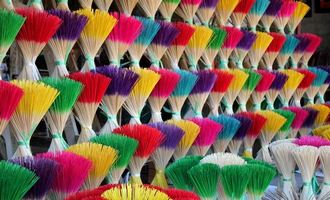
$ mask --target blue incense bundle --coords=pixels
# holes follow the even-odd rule
[[[320,85],[319,91],[317,97],[318,95],[319,100],[321,103],[325,103],[325,99],[324,98],[325,94],[329,87],[330,83],[330,68],[327,66],[319,66],[317,67],[323,70],[328,72],[328,76],[327,78],[321,86]]]
[[[291,35],[288,35],[286,38],[286,40],[280,52],[280,53],[277,58],[278,68],[280,69],[284,69],[290,56],[291,56],[298,45],[300,41],[300,40],[295,37]]]
[[[256,32],[256,28],[259,22],[259,21],[263,15],[270,4],[270,1],[268,0],[256,0],[251,9],[249,12],[246,17],[249,28],[252,32]]]
[[[311,67],[307,69],[316,75],[316,77],[312,83],[312,84],[307,90],[305,94],[306,94],[307,98],[307,103],[310,104],[314,104],[314,101],[315,97],[319,91],[320,87],[324,84],[329,75],[328,72],[322,69],[314,67]]]

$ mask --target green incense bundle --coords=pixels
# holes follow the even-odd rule
[[[275,109],[277,110],[273,110],[273,111],[282,116],[286,119],[286,121],[277,134],[277,138],[282,139],[286,139],[288,136],[291,129],[291,126],[295,118],[295,113],[287,110],[279,109]]]
[[[252,93],[255,89],[262,77],[262,76],[255,71],[250,69],[246,69],[243,71],[249,75],[249,76],[243,87],[238,96],[240,109],[242,111],[247,111],[246,105]]]
[[[97,137],[93,137],[90,141],[94,143],[96,143],[111,147],[117,150],[119,157],[118,155],[118,159],[116,162],[113,166],[110,172],[111,183],[116,184],[119,182],[121,176],[128,164],[136,150],[138,146],[138,141],[132,138],[117,134],[105,134]]]
[[[58,90],[59,94],[53,103],[46,115],[47,122],[48,124],[53,138],[50,146],[49,151],[60,151],[65,150],[68,146],[64,139],[62,135],[63,129],[64,131],[65,126],[73,107],[81,92],[83,87],[81,83],[75,81],[67,78],[54,78],[48,77],[41,80],[41,81],[46,84]]]
[[[188,171],[193,167],[199,163],[199,161],[203,158],[200,156],[187,156],[183,158],[178,160],[177,160],[166,168],[165,173],[167,177],[171,180],[175,188],[180,189],[187,190],[191,190],[193,189],[193,185],[188,174]]]

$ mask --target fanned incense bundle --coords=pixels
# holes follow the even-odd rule
[[[166,193],[156,189],[147,186],[141,185],[131,184],[133,185],[119,185],[118,187],[114,187],[106,191],[102,194],[102,199],[110,200],[117,199],[135,200],[139,199],[158,200],[170,200],[170,198]]]
[[[170,22],[172,18],[172,16],[179,4],[180,4],[181,0],[163,0],[160,5],[159,7],[159,11],[164,19],[166,21]]]
[[[249,74],[241,70],[237,69],[233,69],[228,71],[233,75],[234,75],[234,78],[229,87],[227,91],[224,96],[223,102],[225,107],[225,112],[228,114],[234,114],[233,107],[234,102],[242,89],[246,81],[248,80]]]
[[[18,147],[13,157],[19,157],[32,156],[29,143],[32,136],[37,126],[48,110],[58,95],[58,91],[55,89],[42,83],[40,83],[29,81],[23,81],[14,80],[12,83],[23,90],[24,94],[17,107],[12,117],[10,123],[14,130],[14,135],[17,141]]]
[[[298,45],[300,41],[296,38],[294,36],[288,35],[287,37],[286,35],[286,40],[279,54],[276,59],[278,64],[278,68],[280,69],[284,69],[286,64],[287,64],[289,57],[291,56]]]
[[[219,0],[219,1],[216,8],[215,13],[215,17],[216,21],[219,26],[224,26],[226,25],[229,18],[236,7],[238,5],[239,1],[240,0]]]
[[[297,165],[301,172],[301,175],[304,183],[300,198],[301,200],[315,199],[315,195],[313,191],[312,185],[311,183],[314,175],[315,167],[316,169],[319,154],[319,150],[317,147],[311,146],[300,146],[292,150],[292,154]]]
[[[47,197],[51,199],[64,199],[68,196],[77,193],[83,184],[89,173],[92,167],[92,161],[89,160],[81,156],[77,155],[73,153],[63,151],[63,152],[37,154],[36,157],[39,158],[45,158],[53,160],[60,166],[53,181],[52,187],[50,192],[48,193]]]
[[[272,32],[268,34],[273,37],[273,39],[263,56],[263,60],[265,65],[265,68],[270,71],[273,70],[273,65],[276,58],[279,54],[285,42],[286,38],[286,37],[279,33],[276,33]]]
[[[129,16],[133,13],[132,12],[139,0],[114,0],[120,12],[125,14]]]
[[[91,161],[92,161],[92,167],[87,178],[84,183],[83,187],[82,187],[84,190],[89,189],[93,189],[99,187],[101,183],[109,171],[116,161],[118,157],[117,151],[115,149],[100,144],[88,143],[80,143],[82,144],[78,144],[68,147],[67,151],[81,156]]]
[[[318,68],[322,69],[328,72],[328,76],[327,78],[321,86],[320,85],[319,91],[317,97],[318,95],[318,101],[319,99],[320,103],[325,103],[325,99],[324,99],[326,91],[328,90],[330,83],[330,68],[326,66],[318,66]]]
[[[265,97],[265,95],[271,86],[273,82],[275,79],[275,75],[272,73],[268,71],[264,70],[259,70],[256,72],[262,76],[260,77],[262,77],[252,94],[253,105],[253,109],[254,111],[261,110],[261,104]]]
[[[261,18],[260,20],[263,27],[266,32],[270,32],[270,28],[274,21],[282,6],[285,1],[281,0],[270,0],[270,3],[264,14]]]
[[[91,9],[93,1],[94,0],[78,0],[82,8],[87,9]]]
[[[315,74],[309,70],[305,69],[297,69],[296,71],[304,75],[304,77],[300,84],[299,85],[294,93],[293,97],[294,101],[294,105],[297,106],[302,106],[301,103],[301,101],[304,95],[307,90],[312,84],[316,77],[316,74]]]
[[[80,47],[84,54],[86,61],[81,71],[86,72],[93,70],[96,68],[94,60],[95,57],[102,45],[116,24],[117,23],[117,19],[111,15],[106,12],[98,10],[82,9],[75,12],[88,18],[88,22],[81,33],[78,43]]]
[[[190,39],[185,49],[185,57],[187,61],[188,66],[190,70],[195,71],[198,69],[197,63],[200,58],[207,47],[207,46],[212,38],[213,33],[212,29],[202,26],[195,26],[195,31],[193,35]]]
[[[247,15],[246,17],[248,26],[249,28],[252,32],[256,32],[256,29],[259,22],[261,18],[270,4],[271,3],[270,0],[256,0],[251,9]]]
[[[240,1],[236,7],[235,8],[231,16],[231,19],[234,26],[235,27],[239,29],[240,29],[244,19],[251,9],[254,4],[255,4],[256,0],[240,0]]]
[[[285,1],[281,7],[281,8],[277,14],[276,19],[275,17],[274,23],[277,28],[279,32],[285,35],[285,33],[284,29],[290,19],[294,13],[295,10],[298,4],[294,1]]]
[[[257,113],[261,115],[267,119],[267,120],[264,126],[261,130],[261,133],[259,137],[261,142],[262,147],[258,153],[257,159],[267,162],[271,163],[272,160],[269,153],[268,147],[270,143],[277,133],[279,131],[286,121],[286,118],[275,112],[267,110],[263,111],[258,111]]]
[[[164,136],[164,140],[161,144],[154,152],[151,156],[152,159],[155,165],[156,173],[154,178],[151,184],[157,186],[164,188],[167,188],[168,186],[165,175],[164,171],[174,152],[176,147],[184,135],[184,131],[180,128],[170,124],[160,123],[154,123],[148,125],[159,130]]]
[[[141,32],[140,34],[128,50],[130,57],[132,66],[140,67],[139,62],[145,51],[156,35],[157,33],[160,29],[160,24],[152,20],[145,18],[141,17],[137,17],[137,19],[141,22],[143,27]]]
[[[17,107],[24,94],[24,91],[19,87],[13,84],[3,81],[0,80],[0,96],[1,102],[5,102],[0,106],[0,135],[1,135],[7,126]]]
[[[44,83],[54,88],[59,91],[59,95],[55,100],[46,115],[47,122],[52,135],[52,139],[51,144],[48,151],[61,151],[65,150],[68,146],[62,135],[64,129],[67,121],[71,113],[73,107],[81,92],[84,87],[80,83],[67,78],[59,79],[52,78],[48,77],[41,80]]]
[[[127,98],[123,106],[129,113],[131,115],[131,119],[130,123],[135,124],[141,124],[140,117],[142,110],[144,107],[147,100],[157,83],[160,79],[161,76],[155,72],[151,70],[135,67],[130,69],[135,73],[139,75],[139,79],[138,80],[134,86],[131,92]]]
[[[252,93],[255,89],[259,82],[262,78],[263,77],[256,72],[256,71],[248,69],[247,69],[245,70],[244,70],[249,76],[244,85],[237,98],[238,98],[239,104],[239,110],[243,111],[247,111],[246,105]]]
[[[294,36],[299,40],[299,44],[296,47],[292,55],[291,56],[291,63],[290,63],[292,68],[298,68],[299,61],[300,61],[305,52],[305,51],[310,43],[310,39],[307,37],[305,37],[305,34],[298,34]]]
[[[275,72],[271,72],[275,75],[275,78],[269,89],[266,93],[267,107],[269,109],[274,109],[274,103],[278,96],[280,92],[284,86],[288,79],[288,76],[285,74],[277,71],[273,71]]]
[[[54,58],[55,67],[52,73],[52,76],[59,77],[67,76],[69,73],[66,67],[66,65],[69,54],[80,35],[87,22],[87,17],[75,14],[69,11],[59,10],[50,10],[49,13],[60,18],[63,22],[52,38],[49,40],[48,44],[53,52]]]
[[[176,160],[181,158],[185,156],[197,137],[200,131],[200,127],[196,124],[190,121],[186,120],[170,120],[165,123],[167,123],[172,124],[180,128],[184,131],[184,135],[180,141],[173,155]]]
[[[239,121],[240,121],[240,126],[239,128],[230,142],[228,146],[228,148],[232,154],[238,155],[240,148],[243,142],[243,140],[246,135],[250,129],[252,125],[252,120],[247,116],[237,114],[233,116]]]
[[[79,82],[83,85],[83,89],[77,101],[74,106],[74,111],[79,121],[81,127],[81,131],[78,139],[78,143],[87,142],[92,137],[96,135],[92,128],[92,125],[94,117],[104,94],[105,94],[107,88],[110,83],[111,79],[104,76],[100,74],[89,72],[84,73],[80,72],[76,72],[69,75],[69,78]]]
[[[289,198],[293,200],[295,192],[293,183],[292,179],[293,175],[293,171],[295,170],[296,164],[292,155],[291,151],[297,147],[294,143],[288,142],[282,142],[271,146],[270,149],[272,153],[276,167],[279,172],[281,175],[280,180],[284,182],[283,183],[282,187],[278,188]]]
[[[316,118],[314,122],[314,127],[318,127],[324,125],[324,124],[326,121],[330,113],[330,108],[328,106],[321,104],[311,104],[306,106],[309,108],[311,108],[317,111],[318,111],[317,117]]]
[[[116,150],[118,154],[118,158],[114,165],[112,167],[110,173],[110,180],[112,184],[117,184],[120,180],[121,176],[128,164],[138,146],[138,141],[132,138],[127,137],[123,135],[113,134],[106,134],[97,137],[93,137],[90,141],[94,143],[100,144],[111,147],[112,148]]]
[[[175,188],[185,190],[192,190],[193,186],[189,177],[188,172],[190,169],[198,164],[202,158],[201,156],[187,156],[183,158],[175,161],[167,167],[165,171],[166,175],[171,181],[173,184]]]
[[[8,11],[4,9],[0,9],[0,31],[1,35],[0,46],[0,62],[2,63],[3,60],[12,43],[13,43],[19,31],[23,25],[25,21],[25,19],[21,16],[12,11]]]
[[[304,109],[309,113],[307,117],[303,123],[299,131],[300,135],[302,136],[310,134],[311,131],[313,127],[317,117],[318,117],[319,111],[311,107],[305,107]]]
[[[113,29],[108,36],[105,42],[106,52],[109,59],[110,63],[111,64],[117,67],[120,67],[120,62],[122,58],[125,53],[137,38],[140,34],[143,28],[143,24],[137,19],[133,17],[125,16],[127,15],[120,13],[114,12],[110,14],[118,20],[118,21],[114,28]]]
[[[214,142],[213,147],[215,152],[225,152],[226,149],[229,143],[232,139],[236,133],[240,126],[240,121],[231,116],[222,114],[217,117],[211,117],[211,119],[223,126],[221,133],[218,136],[217,140]]]
[[[329,140],[323,138],[318,136],[303,136],[301,137],[296,139],[292,141],[295,144],[299,146],[313,146],[319,148],[322,146],[329,146],[330,144]]]
[[[330,163],[329,162],[329,154],[330,150],[329,149],[330,147],[328,146],[323,146],[319,148],[320,153],[319,158],[321,162],[322,170],[323,174],[324,172],[324,177],[322,189],[320,194],[320,198],[322,198],[326,197],[329,193],[329,187],[327,183],[329,182],[330,175],[329,172],[329,167],[328,167]]]
[[[191,153],[195,155],[205,156],[212,144],[214,143],[218,136],[220,134],[223,127],[218,123],[210,119],[206,118],[202,119],[198,118],[189,119],[196,124],[200,127],[200,131],[198,135],[190,149]]]
[[[220,173],[220,169],[217,165],[209,163],[205,163],[203,164],[199,164],[191,168],[188,172],[189,177],[196,193],[203,199],[215,199],[217,196],[217,188],[219,181]]]
[[[317,49],[320,45],[322,41],[322,38],[316,35],[307,33],[304,33],[304,36],[308,38],[310,42],[306,49],[305,50],[304,54],[301,59],[301,61],[302,67],[308,68],[308,63],[313,54],[315,53]]]
[[[237,45],[233,52],[232,58],[234,63],[235,63],[237,68],[243,69],[244,67],[243,65],[244,59],[248,53],[250,49],[255,41],[257,36],[255,33],[249,31],[243,30],[242,29],[243,36],[242,38]]]
[[[24,195],[29,191],[38,180],[39,179],[37,175],[29,170],[25,168],[15,164],[5,161],[0,161],[0,169],[3,174],[3,178],[0,181],[1,190],[0,197],[1,199],[5,199],[18,200],[23,199]]]
[[[168,101],[171,107],[171,109],[170,113],[172,114],[172,118],[175,119],[181,119],[181,110],[183,105],[185,101],[197,82],[198,76],[193,73],[183,70],[176,70],[175,72],[179,74],[180,75],[180,79],[174,90],[168,99]]]
[[[256,35],[256,39],[251,48],[248,54],[249,60],[250,60],[250,64],[252,69],[258,69],[258,66],[261,59],[264,54],[271,43],[273,39],[273,37],[267,33],[259,32],[257,32]]]
[[[220,0],[202,0],[202,1],[196,13],[196,15],[199,19],[202,25],[207,26],[209,26],[210,20],[212,17],[215,11],[217,5],[219,1]]]
[[[228,61],[229,57],[238,44],[239,42],[243,37],[243,32],[236,28],[230,27],[224,27],[225,30],[227,34],[223,45],[219,52],[220,60],[218,64],[218,68],[228,68]]]
[[[186,22],[190,24],[193,24],[193,18],[197,10],[202,2],[202,0],[181,0],[181,1],[175,12],[180,17]]]
[[[297,4],[296,8],[293,13],[293,14],[290,18],[287,24],[288,29],[290,34],[294,34],[295,30],[300,23],[303,19],[310,9],[310,8],[306,3],[298,1]]]
[[[306,91],[307,100],[307,104],[314,104],[315,97],[317,94],[320,88],[327,78],[329,74],[328,73],[327,71],[318,68],[312,67],[314,68],[308,68],[308,70],[312,72],[312,73],[316,75],[316,77],[310,86]]]
[[[243,113],[239,113],[239,115],[245,116],[249,118],[252,122],[251,126],[246,135],[243,141],[244,143],[244,149],[243,156],[249,158],[253,158],[253,154],[252,149],[255,141],[258,137],[261,132],[261,129],[264,127],[267,120],[268,119],[260,114],[251,112],[241,112]]]
[[[241,166],[246,164],[246,161],[242,158],[237,155],[230,153],[226,153],[220,152],[222,153],[215,153],[205,156],[201,161],[200,159],[200,163],[210,163],[218,165],[221,168],[232,165],[237,165]]]
[[[94,1],[96,5],[100,10],[105,11],[107,12],[109,9],[113,1],[114,0],[94,0]]]
[[[179,61],[184,51],[186,46],[193,35],[195,31],[194,27],[182,22],[177,22],[172,24],[179,30],[180,33],[178,35],[167,49],[162,59],[165,68],[174,69],[180,69],[179,65]]]
[[[296,71],[292,70],[282,70],[280,71],[288,76],[288,79],[283,88],[280,92],[280,95],[282,103],[285,106],[289,106],[289,102],[294,93],[304,78],[304,75]]]
[[[146,17],[152,19],[156,18],[155,17],[156,12],[162,1],[163,0],[139,0],[138,3],[138,4],[140,7],[145,16]]]
[[[276,138],[280,140],[283,140],[288,138],[289,134],[290,131],[291,133],[291,126],[295,117],[295,113],[289,110],[281,109],[272,110],[275,112],[278,114],[279,114],[286,119],[286,121],[276,135]]]
[[[160,61],[168,47],[170,46],[179,33],[179,31],[175,26],[168,22],[161,21],[159,22],[160,28],[158,32],[146,50],[146,53],[147,57],[151,63],[151,67],[159,68],[162,66],[161,65]]]
[[[152,69],[152,70],[160,75],[160,79],[157,83],[150,95],[148,99],[151,108],[152,114],[151,118],[151,122],[161,122],[162,118],[161,111],[166,101],[171,94],[174,90],[178,83],[180,79],[180,75],[172,71],[164,69]]]
[[[204,64],[206,69],[212,69],[213,67],[213,62],[221,47],[222,46],[226,36],[226,34],[225,30],[218,28],[211,27],[213,33],[212,37],[209,42],[206,49],[205,49],[203,54],[201,58],[201,62]]]
[[[22,54],[24,58],[24,63],[22,71],[19,76],[19,79],[38,80],[40,79],[40,75],[37,67],[35,63],[38,56],[41,52],[44,47],[56,31],[61,24],[61,19],[55,16],[51,15],[46,12],[41,11],[31,8],[20,8],[15,11],[20,15],[26,18],[25,22],[22,27],[16,38],[18,46],[20,47]]]
[[[325,125],[321,126],[317,128],[313,129],[312,134],[313,132],[313,135],[322,137],[323,138],[328,140],[330,139],[329,135],[329,131],[330,125]]]
[[[304,109],[300,107],[296,107],[290,106],[292,107],[285,107],[282,109],[287,110],[288,110],[294,113],[295,113],[295,117],[291,125],[291,131],[289,133],[289,138],[294,138],[296,137],[299,130],[302,126],[304,122],[307,118],[309,113]]]
[[[107,120],[105,124],[100,131],[101,134],[110,132],[115,128],[119,127],[117,119],[117,115],[120,109],[129,95],[139,77],[138,75],[131,71],[127,69],[119,68],[110,66],[106,67],[99,67],[95,70],[99,73],[111,79],[111,83],[108,87],[102,100],[102,104],[101,108],[104,112],[106,114]]]
[[[133,184],[143,184],[140,175],[141,169],[148,159],[150,155],[154,152],[164,139],[164,135],[158,130],[154,128],[150,127],[146,125],[133,125],[129,124],[124,126],[123,126],[116,129],[112,132],[122,135],[135,139],[139,142],[138,146],[132,158],[129,163],[130,172],[131,174],[131,178],[130,182]]]
[[[10,160],[11,163],[17,164],[35,173],[39,178],[37,182],[35,184],[28,192],[24,197],[24,198],[29,199],[45,199],[46,195],[49,191],[51,189],[52,185],[60,166],[54,161],[49,159],[44,158],[24,157],[23,158],[13,159]]]
[[[203,70],[195,73],[198,77],[197,81],[189,96],[188,97],[194,116],[197,117],[202,118],[202,110],[211,90],[213,87],[217,77],[216,76],[212,71],[208,70]]]
[[[230,85],[234,78],[234,75],[231,74],[230,71],[228,71],[215,69],[213,70],[212,70],[215,75],[216,73],[217,78],[211,91],[208,98],[208,104],[210,108],[210,115],[213,116],[219,116],[219,111],[220,103],[222,99]]]

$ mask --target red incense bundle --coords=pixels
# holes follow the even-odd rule
[[[243,22],[243,21],[248,13],[250,11],[256,0],[241,0],[236,7],[233,12],[231,17],[233,24],[236,28],[240,29]]]
[[[283,6],[282,4],[281,8],[277,14],[276,19],[275,17],[274,24],[275,24],[277,28],[280,33],[285,35],[284,29],[286,25],[290,19],[294,12],[297,6],[297,2],[293,1],[289,0],[291,1],[283,1]]]
[[[286,37],[281,34],[272,32],[270,33],[269,33],[273,38],[272,42],[271,42],[263,56],[263,58],[264,64],[266,69],[270,71],[273,69],[273,65],[275,60],[278,55],[284,44],[285,43]]]
[[[296,71],[304,75],[304,77],[303,79],[296,90],[293,96],[294,100],[294,105],[297,106],[302,106],[301,104],[301,100],[303,97],[308,88],[311,86],[316,77],[316,75],[310,71],[306,69],[297,69]]]
[[[304,122],[307,118],[309,114],[309,112],[303,108],[299,107],[289,106],[291,107],[285,107],[282,109],[290,111],[294,113],[295,113],[295,117],[291,125],[291,132],[289,134],[289,138],[294,138],[296,137],[298,132],[302,126]]]
[[[308,63],[313,54],[315,53],[317,49],[320,45],[322,40],[322,38],[317,35],[308,33],[306,33],[302,34],[310,40],[309,44],[305,50],[305,52],[301,59],[301,61],[302,67],[308,68]]]

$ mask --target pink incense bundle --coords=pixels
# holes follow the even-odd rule
[[[269,33],[273,38],[272,42],[271,42],[263,56],[263,58],[264,64],[266,69],[270,71],[273,70],[273,65],[275,60],[283,46],[286,40],[286,37],[281,34],[273,32]]]
[[[190,24],[193,24],[193,18],[197,10],[202,2],[202,0],[181,0],[181,1],[175,12],[180,17],[186,22]]]
[[[160,122],[162,121],[161,110],[165,103],[167,99],[171,94],[174,90],[178,83],[180,79],[180,75],[179,74],[169,70],[163,69],[158,69],[152,68],[151,70],[159,74],[160,75],[160,79],[157,83],[149,97],[148,100],[152,111],[151,122]]]
[[[240,29],[243,22],[243,21],[248,13],[250,11],[256,0],[241,0],[236,7],[233,12],[231,17],[234,27]]]
[[[124,14],[114,12],[110,14],[119,21],[117,23],[107,38],[106,43],[105,41],[106,52],[108,56],[110,63],[111,64],[117,67],[120,67],[120,61],[125,53],[128,49],[133,43],[140,34],[142,30],[142,24],[140,21],[133,17],[128,16]]]
[[[162,60],[165,68],[172,69],[180,69],[179,65],[179,61],[185,49],[185,47],[189,42],[190,39],[193,35],[195,31],[195,28],[185,23],[179,22],[173,23],[173,25],[178,29],[179,33],[177,36],[168,48],[163,57]]]
[[[305,50],[304,54],[301,59],[301,61],[302,67],[306,68],[308,67],[308,63],[313,54],[315,53],[317,49],[320,45],[322,41],[322,38],[314,34],[309,33],[305,33],[301,35],[303,35],[310,40],[309,44]]]
[[[229,87],[231,83],[234,78],[234,75],[230,73],[230,71],[221,70],[217,69],[213,69],[215,70],[212,70],[215,75],[216,73],[217,78],[211,91],[208,98],[208,104],[210,108],[210,115],[215,117],[218,116],[219,116],[219,109],[220,103],[222,99]]]
[[[274,23],[276,26],[279,32],[285,35],[285,33],[284,29],[286,25],[290,19],[294,12],[297,6],[297,2],[291,1],[284,1],[282,6],[281,8],[277,14],[276,19],[275,17]]]
[[[226,38],[219,52],[220,60],[218,64],[218,68],[227,69],[228,67],[228,61],[229,57],[238,44],[242,38],[244,34],[243,32],[236,28],[232,27],[224,27],[225,30],[227,34]]]
[[[293,96],[294,100],[294,105],[297,106],[302,106],[301,104],[301,100],[303,97],[308,88],[311,86],[316,77],[316,74],[315,74],[310,71],[306,69],[297,69],[296,71],[304,75],[304,77],[303,79],[296,90]]]
[[[295,117],[291,125],[291,131],[289,133],[289,138],[294,138],[296,137],[298,132],[302,126],[304,122],[307,118],[309,114],[309,112],[308,111],[300,107],[296,107],[290,106],[292,107],[285,107],[282,109],[290,111],[294,113],[295,113]]]
[[[205,156],[211,146],[215,141],[220,133],[223,127],[219,124],[212,120],[208,118],[195,118],[191,119],[188,119],[198,125],[200,127],[200,131],[198,135],[190,149],[193,155]]]
[[[318,148],[322,146],[330,146],[330,141],[321,137],[317,136],[313,136],[305,135],[307,136],[302,136],[302,137],[293,141],[293,143],[299,146],[313,146]]]
[[[69,75],[70,79],[77,81],[83,84],[83,89],[74,107],[74,111],[77,116],[77,120],[79,121],[81,128],[81,132],[78,139],[78,143],[81,143],[89,141],[89,139],[96,135],[92,128],[92,124],[97,110],[108,87],[110,83],[111,79],[104,76],[100,74],[89,72],[84,73],[80,72],[76,72]]]
[[[264,70],[257,70],[257,73],[261,75],[262,77],[252,94],[253,105],[253,109],[254,111],[261,110],[261,104],[264,99],[266,93],[270,88],[272,84],[276,77],[276,75],[271,72]]]
[[[55,33],[61,24],[62,20],[55,16],[51,15],[46,12],[41,11],[31,8],[20,8],[16,10],[18,14],[26,18],[25,22],[22,27],[16,38],[18,46],[20,47],[22,54],[24,58],[24,63],[22,71],[19,75],[19,79],[35,80],[39,80],[41,76],[35,63],[38,56],[41,52],[47,43]]]

